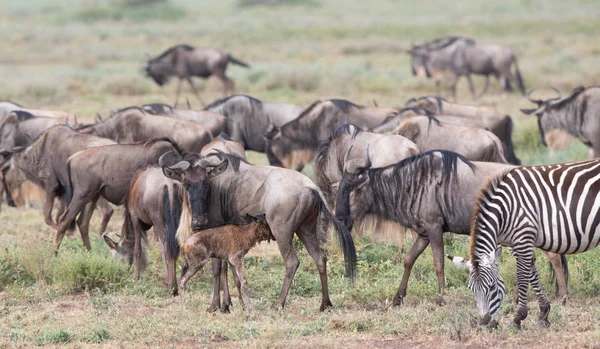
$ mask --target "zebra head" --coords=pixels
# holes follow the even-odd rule
[[[505,286],[499,274],[498,261],[502,251],[499,246],[495,251],[480,257],[478,262],[474,261],[468,282],[468,286],[474,294],[480,312],[483,317],[480,322],[480,325],[487,325],[493,317],[495,317],[498,313],[505,294]]]

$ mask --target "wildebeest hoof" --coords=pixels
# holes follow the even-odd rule
[[[436,304],[439,306],[445,306],[446,304],[445,299],[444,301],[443,297],[439,297],[436,301]]]
[[[538,321],[537,324],[539,327],[546,328],[550,327],[550,322],[546,319],[542,319]]]
[[[395,297],[392,302],[392,307],[395,307],[403,305],[404,300],[403,297]]]
[[[333,306],[331,302],[332,301],[328,301],[326,302],[322,304],[321,303],[320,310],[321,312],[325,311],[325,310],[333,307]]]
[[[220,312],[223,313],[230,313],[230,306],[228,305],[224,306],[223,305],[220,309]]]
[[[566,295],[562,298],[561,303],[564,307],[565,306],[567,302],[568,298],[568,296]]]
[[[271,307],[271,309],[275,310],[276,311],[282,311],[284,307],[283,305],[278,303],[274,303]]]
[[[212,305],[206,309],[207,312],[212,313],[216,312],[219,308],[219,307],[215,305]]]

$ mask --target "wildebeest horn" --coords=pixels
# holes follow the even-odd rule
[[[183,171],[187,170],[190,166],[190,163],[187,161],[183,160],[171,166],[166,166],[170,169],[173,170],[179,170]]]
[[[526,98],[533,103],[537,104],[539,106],[546,103],[556,101],[561,99],[562,95],[559,90],[554,87],[550,88],[556,92],[558,96],[557,97],[545,100],[539,99],[533,99],[532,100],[531,95],[535,90],[535,89],[530,90],[526,95]]]
[[[223,163],[225,160],[225,158],[222,159],[217,156],[213,155],[214,156],[209,156],[205,158],[200,161],[200,166],[205,167],[216,167]]]
[[[560,91],[554,87],[552,87],[550,88],[556,92],[558,96],[554,98],[550,99],[549,99],[545,102],[550,102],[560,100],[562,97],[562,95]]]
[[[544,103],[544,101],[540,99],[533,99],[532,100],[531,95],[535,90],[536,89],[531,89],[533,90],[528,91],[526,95],[526,98],[531,102],[540,105]]]
[[[158,160],[158,165],[161,167],[166,166],[164,165],[169,166],[169,164],[171,164],[175,163],[181,159],[181,158],[178,154],[173,151],[169,151],[160,156]]]
[[[367,162],[365,159],[359,158],[355,158],[357,159],[348,160],[344,165],[344,172],[351,173],[357,173],[361,170],[365,168],[367,168]]]
[[[102,121],[102,118],[100,114],[98,113],[96,113],[95,121],[98,122]]]

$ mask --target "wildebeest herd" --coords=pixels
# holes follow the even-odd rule
[[[320,100],[306,106],[262,101],[247,95],[229,95],[198,110],[177,108],[182,80],[187,80],[202,103],[191,77],[216,75],[223,83],[226,96],[235,84],[224,73],[229,62],[250,67],[222,50],[176,45],[145,64],[146,74],[161,86],[173,75],[180,79],[174,106],[158,103],[123,108],[104,119],[98,115],[94,124],[80,124],[71,113],[26,108],[9,101],[0,102],[0,144],[2,187],[9,205],[18,206],[22,184],[30,181],[45,191],[44,221],[56,230],[55,255],[66,233],[78,227],[84,245],[89,251],[89,223],[97,205],[103,213],[100,232],[104,232],[114,210],[110,204],[124,207],[124,220],[118,242],[105,233],[101,235],[113,254],[133,266],[137,280],[147,264],[148,230],[153,227],[165,268],[165,279],[169,292],[175,295],[212,257],[214,289],[210,311],[228,311],[231,304],[227,276],[230,263],[243,308],[251,308],[242,262],[246,253],[259,241],[274,240],[285,262],[285,278],[276,306],[282,309],[299,263],[292,241],[296,234],[317,265],[322,291],[321,311],[331,306],[328,285],[326,246],[330,229],[336,233],[344,259],[346,276],[356,277],[356,251],[351,233],[353,226],[358,234],[395,235],[401,256],[406,229],[413,232],[414,244],[404,258],[404,274],[392,305],[402,305],[413,265],[426,246],[431,245],[438,284],[438,304],[444,305],[444,232],[471,235],[468,287],[474,292],[484,325],[496,320],[505,291],[498,269],[499,246],[508,246],[517,260],[518,309],[513,323],[518,327],[527,314],[526,293],[530,283],[540,302],[540,324],[547,325],[550,306],[540,284],[533,257],[534,246],[547,252],[557,278],[559,298],[567,295],[565,254],[584,252],[599,245],[600,164],[598,160],[533,167],[521,167],[512,144],[512,118],[494,107],[462,105],[434,95],[411,98],[401,107],[362,106],[343,99]],[[486,92],[490,74],[509,92],[513,81],[524,95],[526,90],[512,50],[462,37],[445,37],[410,48],[412,73],[438,79],[450,74],[454,96],[457,79],[464,75],[475,98],[471,74],[486,75]],[[522,113],[536,115],[542,140],[550,131],[561,128],[590,147],[590,159],[600,155],[600,87],[578,87],[568,96],[542,100],[526,97],[537,106]],[[247,149],[265,154],[271,166],[249,164],[245,155]],[[315,170],[316,184],[300,171],[310,163]],[[179,281],[176,274],[179,255],[184,260]],[[55,200],[58,212],[52,216]]]

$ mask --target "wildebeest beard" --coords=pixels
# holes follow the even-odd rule
[[[148,65],[146,69],[147,76],[152,78],[159,86],[163,86],[169,79],[169,75],[164,73],[158,68],[161,68],[156,66],[152,63],[148,61]]]
[[[188,191],[189,203],[192,213],[192,221],[191,219],[192,230],[196,231],[208,228],[208,215],[209,211],[208,209],[210,193],[210,186],[208,178],[204,178],[197,183],[186,182],[183,187]]]

